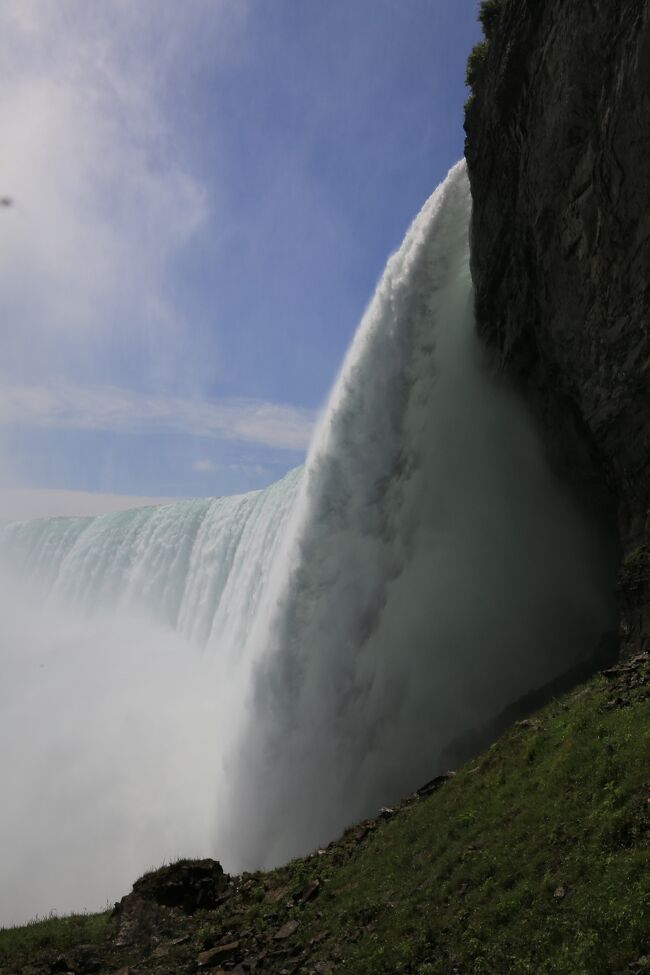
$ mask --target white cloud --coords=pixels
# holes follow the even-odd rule
[[[28,427],[142,433],[158,430],[172,430],[199,437],[210,437],[257,444],[280,449],[303,450],[307,448],[317,415],[312,411],[292,406],[249,399],[225,399],[215,402],[145,394],[112,386],[86,387],[61,382],[48,387],[39,385],[26,386],[8,385],[0,389],[0,424]]]
[[[0,55],[0,129],[4,138],[0,164],[0,193],[12,196],[16,205],[3,211],[0,227],[0,358],[4,375],[70,374],[71,368],[97,374],[112,356],[124,362],[137,357],[153,378],[176,376],[183,366],[197,380],[209,377],[215,361],[186,341],[188,328],[167,286],[171,263],[212,214],[214,199],[192,171],[170,121],[169,106],[181,63],[187,64],[188,52],[204,60],[209,46],[220,58],[227,57],[246,5],[225,0],[196,0],[190,7],[162,0],[135,3],[127,0],[81,4],[63,0],[4,0],[0,14],[3,43]]]

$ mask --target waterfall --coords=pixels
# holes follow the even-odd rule
[[[541,443],[519,400],[492,380],[475,333],[468,236],[472,204],[464,163],[459,163],[428,200],[386,268],[349,351],[308,457],[289,545],[259,640],[264,645],[254,677],[251,710],[230,775],[232,820],[224,844],[236,863],[273,865],[330,839],[348,824],[405,795],[441,770],[442,756],[453,739],[486,722],[523,693],[544,683],[587,655],[613,620],[612,581],[601,540],[578,514],[547,468]]]
[[[215,641],[217,653],[225,653],[225,647],[242,649],[273,559],[299,485],[301,472],[298,468],[265,490],[224,498],[192,500],[113,513],[92,518],[49,518],[11,524],[0,530],[0,547],[15,573],[44,587],[47,600],[87,614],[102,610],[143,613],[176,631],[198,648]]]
[[[612,619],[611,582],[601,540],[568,500],[546,465],[540,441],[517,398],[491,378],[475,335],[468,241],[471,202],[465,168],[461,162],[428,200],[386,268],[343,364],[304,466],[265,490],[231,498],[191,501],[86,519],[49,519],[6,526],[0,533],[7,575],[38,600],[49,621],[34,636],[18,598],[7,611],[13,620],[8,672],[14,685],[1,697],[3,745],[20,713],[29,731],[28,770],[14,775],[15,809],[0,814],[16,830],[43,829],[42,816],[20,822],[21,805],[42,801],[23,782],[41,773],[50,785],[39,736],[55,728],[56,752],[65,767],[86,770],[98,748],[108,771],[101,781],[71,772],[57,783],[58,812],[125,800],[129,816],[119,813],[119,830],[107,827],[112,855],[120,864],[108,877],[98,868],[84,890],[90,899],[121,894],[146,858],[213,852],[230,869],[271,865],[325,842],[350,822],[407,793],[437,771],[448,743],[589,653]],[[107,745],[96,729],[87,748],[80,739],[106,679],[115,723],[133,721]],[[139,736],[163,715],[170,758],[161,761],[155,738],[139,749]],[[34,848],[46,862],[50,843],[76,857],[57,822]],[[66,679],[38,691],[41,658]],[[86,703],[69,728],[66,690]],[[74,906],[53,887],[44,909]],[[166,784],[163,814],[157,791],[162,777]],[[114,786],[128,765],[128,789]],[[90,826],[84,816],[73,837]],[[177,728],[184,747],[172,746]]]

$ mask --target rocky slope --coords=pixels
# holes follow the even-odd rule
[[[466,109],[466,152],[474,203],[472,258],[480,330],[497,366],[520,386],[541,422],[553,464],[587,506],[615,524],[623,555],[620,577],[622,635],[630,650],[649,645],[650,580],[650,126],[650,5],[636,0],[484,0],[481,16],[487,40],[472,53],[468,73],[473,92]]]
[[[111,913],[47,921],[0,933],[0,975],[110,975],[168,975],[268,973],[272,975],[586,975],[643,975],[650,970],[650,875],[647,869],[650,841],[650,657],[644,653],[615,666],[529,718],[516,722],[501,740],[454,775],[439,777],[405,802],[349,829],[339,841],[274,871],[228,878],[214,861],[183,861],[143,877]]]

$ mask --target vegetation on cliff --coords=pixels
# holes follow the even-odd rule
[[[214,863],[167,868],[139,883],[114,914],[44,921],[0,932],[0,972],[50,973],[66,971],[108,973],[124,968],[141,973],[248,971],[276,973],[348,973],[352,975],[496,975],[598,975],[641,972],[649,966],[650,877],[647,870],[650,834],[650,659],[646,653],[611,669],[509,730],[495,745],[448,780],[440,780],[403,804],[349,830],[338,842],[274,871],[227,878]],[[175,906],[168,885],[200,884],[202,901],[183,895]]]
[[[471,50],[468,59],[466,73],[466,83],[469,88],[473,89],[480,77],[481,71],[486,62],[490,39],[497,28],[504,5],[504,0],[484,0],[480,5],[478,18],[481,23],[485,37],[485,39],[478,42]],[[470,93],[470,98],[466,106],[469,105],[473,96]]]

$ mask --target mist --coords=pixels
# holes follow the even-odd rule
[[[6,925],[55,912],[101,909],[130,889],[133,880],[147,869],[179,855],[202,856],[211,848],[219,779],[215,753],[218,701],[210,662],[168,628],[126,614],[96,615],[91,619],[44,602],[43,593],[3,578],[0,602],[4,633],[0,646],[0,766],[3,771],[3,800],[0,806],[3,869],[0,885],[0,924]]]
[[[298,470],[264,491],[218,499],[199,499],[87,517],[53,517],[0,526],[0,674],[0,752],[4,800],[0,807],[0,925],[23,922],[37,915],[100,908],[122,896],[141,872],[182,856],[220,855],[218,838],[229,800],[228,758],[241,731],[252,664],[247,642],[256,604],[268,580],[279,539],[283,536],[301,476]]]
[[[126,892],[139,872],[179,856],[214,855],[231,871],[274,865],[333,839],[344,826],[407,794],[438,772],[451,741],[493,718],[515,699],[589,657],[614,620],[612,562],[608,541],[578,510],[548,468],[540,439],[517,398],[493,379],[475,335],[467,239],[471,205],[464,165],[459,164],[422,208],[398,253],[390,259],[336,382],[303,470],[297,470],[263,491],[222,499],[192,501],[82,519],[47,519],[0,528],[0,549],[7,567],[2,592],[0,734],[6,798],[0,810],[3,865],[0,922],[5,924],[46,912],[98,907]]]

